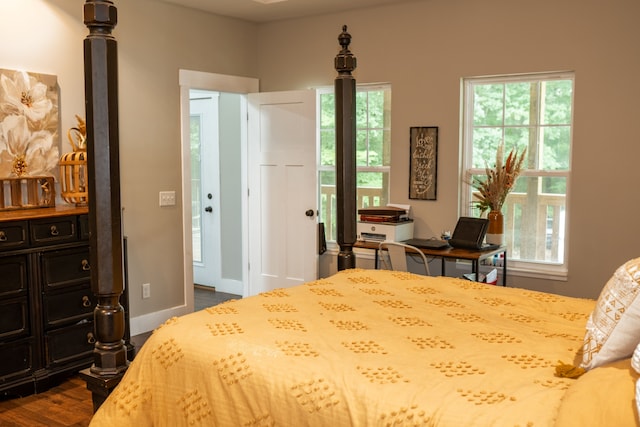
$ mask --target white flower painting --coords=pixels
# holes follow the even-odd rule
[[[0,69],[0,178],[32,177],[37,176],[52,176],[57,170],[59,158],[58,125],[59,121],[57,80],[55,76]]]

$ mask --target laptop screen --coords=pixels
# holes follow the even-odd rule
[[[466,217],[460,217],[455,228],[450,242],[452,246],[460,245],[461,246],[471,248],[481,248],[483,240],[485,236],[488,224],[488,219],[484,218]]]

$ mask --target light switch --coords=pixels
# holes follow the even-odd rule
[[[176,200],[175,191],[161,191],[159,194],[159,204],[161,207],[166,206],[175,206],[176,204]]]

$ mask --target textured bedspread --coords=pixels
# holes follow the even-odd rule
[[[168,321],[154,332],[137,356],[123,380],[94,417],[91,426],[185,426],[189,425],[226,426],[458,426],[553,426],[562,397],[573,380],[554,377],[554,367],[560,361],[572,364],[583,342],[586,320],[595,302],[512,288],[504,288],[450,278],[418,276],[406,273],[355,269],[293,288],[280,289],[241,300],[233,301]]]

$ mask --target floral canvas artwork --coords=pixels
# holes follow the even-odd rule
[[[56,76],[19,71],[0,69],[0,178],[11,178],[45,176],[51,176],[56,173],[59,159],[59,115],[58,102],[59,96]]]

